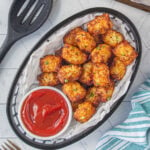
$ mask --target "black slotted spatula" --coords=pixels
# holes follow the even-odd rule
[[[12,5],[10,10],[9,15],[8,28],[7,35],[3,44],[1,48],[0,49],[0,63],[6,54],[9,50],[12,45],[19,39],[33,32],[39,28],[46,20],[49,15],[50,11],[51,11],[52,5],[53,0],[15,0]]]

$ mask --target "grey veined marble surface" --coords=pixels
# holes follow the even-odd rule
[[[10,139],[15,142],[23,148],[23,150],[33,150],[36,148],[31,147],[23,142],[16,136],[14,132],[11,128],[8,122],[6,114],[6,103],[8,94],[10,87],[19,67],[28,53],[31,49],[36,43],[47,31],[66,18],[78,12],[88,8],[97,7],[105,7],[112,8],[121,12],[127,16],[134,23],[140,34],[143,48],[142,51],[142,57],[140,66],[135,80],[128,94],[122,103],[110,118],[101,126],[92,133],[86,137],[79,141],[67,147],[62,148],[61,150],[94,150],[97,143],[99,139],[103,134],[114,126],[120,123],[127,118],[128,114],[131,109],[130,98],[131,96],[138,87],[146,78],[150,77],[150,13],[116,2],[113,0],[55,0],[53,6],[52,12],[48,19],[45,23],[39,30],[15,43],[11,49],[7,54],[0,66],[0,126],[0,146],[6,139]],[[14,0],[0,0],[0,45],[1,45],[7,33],[7,21],[9,9],[13,1]]]

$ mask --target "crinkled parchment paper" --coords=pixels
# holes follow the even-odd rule
[[[72,22],[58,30],[52,35],[35,51],[33,53],[30,57],[30,58],[22,74],[22,77],[19,82],[19,91],[21,96],[22,96],[30,90],[38,86],[37,75],[41,74],[40,70],[40,66],[39,64],[40,58],[46,55],[51,54],[55,54],[55,51],[59,49],[63,46],[63,40],[62,40],[65,34],[72,29],[78,26],[82,26],[82,27],[86,28],[86,23],[91,20],[97,15],[99,15],[102,13],[91,13],[93,14],[84,15],[86,16],[73,20]],[[123,79],[119,82],[118,82],[116,87],[115,88],[112,98],[107,102],[99,105],[95,114],[89,121],[83,124],[81,124],[73,119],[69,128],[64,134],[59,137],[67,139],[78,134],[79,134],[86,129],[96,124],[101,120],[102,120],[107,113],[109,113],[111,108],[116,101],[124,94],[125,94],[130,83],[131,76],[133,72],[133,68],[135,63],[134,61],[130,66],[128,66],[126,74]],[[135,48],[135,44],[133,40],[132,42],[132,37],[128,34],[125,28],[128,28],[126,24],[124,24],[120,19],[116,18],[113,18],[110,14],[112,20],[114,24],[114,29],[115,29],[122,33],[125,37],[131,44]]]

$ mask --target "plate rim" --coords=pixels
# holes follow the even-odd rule
[[[80,140],[91,133],[95,130],[107,120],[114,112],[119,106],[127,94],[137,74],[141,58],[142,50],[142,46],[140,37],[138,32],[135,26],[130,19],[120,12],[110,8],[102,7],[94,7],[92,8],[86,9],[75,14],[62,21],[55,26],[46,33],[35,45],[26,57],[18,70],[17,74],[12,83],[7,100],[6,107],[6,111],[8,120],[11,127],[18,137],[23,141],[29,145],[37,148],[48,149],[55,149],[62,148],[69,145],[74,143]],[[17,127],[14,126],[11,111],[11,102],[15,87],[19,77],[20,77],[21,73],[26,65],[31,55],[43,42],[44,41],[46,41],[47,37],[51,36],[54,32],[58,30],[66,24],[68,24],[72,21],[78,18],[88,14],[91,13],[99,13],[97,12],[109,13],[114,15],[120,18],[132,27],[132,31],[135,36],[136,34],[136,42],[138,45],[137,49],[138,51],[138,57],[136,58],[135,69],[135,70],[132,75],[131,80],[131,81],[125,94],[115,103],[114,103],[113,107],[109,113],[105,115],[105,117],[95,125],[85,130],[80,134],[76,135],[69,139],[59,143],[55,144],[50,144],[44,145],[44,146],[40,144],[34,143],[30,140],[30,142],[22,133],[22,136],[19,132],[19,128],[18,130]]]

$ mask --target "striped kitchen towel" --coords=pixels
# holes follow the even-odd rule
[[[96,150],[150,150],[150,79],[149,79],[143,83],[140,87],[138,91],[135,93],[131,99],[132,109],[128,117],[124,122],[119,125],[118,125],[106,133],[100,140],[96,147]]]

